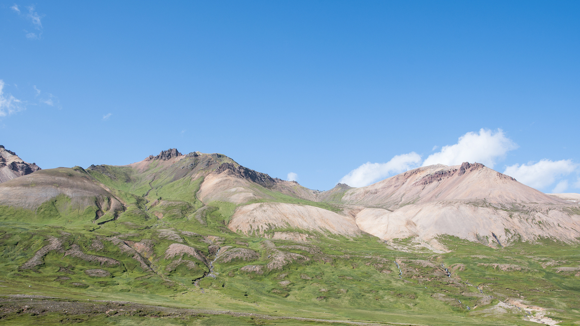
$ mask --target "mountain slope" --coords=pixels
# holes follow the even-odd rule
[[[24,175],[30,174],[41,169],[35,163],[29,164],[24,161],[13,152],[0,145],[0,183],[2,183]]]
[[[125,207],[121,200],[104,187],[94,180],[81,168],[72,169],[66,168],[43,170],[8,181],[0,185],[0,205],[28,210],[32,214],[38,214],[48,217],[56,218],[60,216],[66,216],[74,218],[84,218],[90,221],[101,222],[109,217],[115,219],[119,211],[123,211]]]
[[[348,230],[344,231],[345,216],[339,215],[340,209],[337,205],[316,201],[318,192],[303,187],[295,182],[285,181],[244,167],[225,155],[219,154],[206,154],[195,152],[185,155],[173,148],[154,156],[150,156],[142,161],[123,166],[93,165],[87,169],[90,175],[112,189],[143,198],[146,202],[145,207],[159,219],[171,218],[194,219],[205,225],[213,225],[217,227],[225,227],[235,215],[238,222],[251,217],[256,224],[251,227],[262,230],[287,227],[286,221],[291,225],[306,225],[297,222],[310,213],[317,217],[309,220],[319,226],[302,228],[305,230],[353,235],[360,234],[352,218],[348,217]],[[267,210],[275,206],[264,204],[261,210],[248,210],[243,208],[256,202],[265,203],[284,203],[290,205],[282,205],[285,215],[273,215]],[[231,225],[229,230],[244,232],[248,230]],[[267,214],[263,218],[255,219],[259,214]],[[325,220],[317,224],[318,218]]]
[[[487,243],[508,243],[514,240],[534,240],[544,237],[550,237],[564,241],[576,241],[580,236],[580,218],[569,202],[553,196],[549,196],[518,182],[514,179],[479,164],[464,163],[460,166],[448,166],[438,165],[418,168],[390,178],[369,186],[350,190],[346,192],[342,199],[343,203],[365,207],[356,214],[357,225],[364,231],[383,239],[415,237],[428,241],[442,235],[450,235],[473,241],[481,241]]]
[[[452,166],[436,165],[418,168],[389,178],[369,186],[350,190],[341,198],[344,203],[393,209],[408,204],[418,204],[436,201],[484,201],[498,205],[509,205],[516,202],[525,203],[554,204],[563,204],[561,200],[546,195],[537,190],[522,184],[510,177],[488,168],[478,163],[471,164],[466,162],[459,166]]]

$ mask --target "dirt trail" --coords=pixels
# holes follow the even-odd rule
[[[0,297],[0,315],[11,315],[21,314],[42,315],[50,313],[58,313],[70,316],[81,316],[85,318],[89,315],[103,314],[109,316],[138,316],[142,318],[153,317],[176,318],[180,318],[188,316],[213,315],[229,315],[235,317],[255,317],[268,320],[295,320],[309,322],[332,324],[336,323],[354,325],[382,326],[389,325],[403,325],[399,323],[377,323],[361,322],[345,320],[331,320],[301,317],[283,316],[274,316],[261,314],[227,311],[196,309],[182,309],[140,304],[128,302],[102,301],[96,301],[70,302],[65,299],[53,298],[40,298],[36,296],[19,295],[15,296]],[[403,323],[407,325],[420,326],[420,324],[413,324]]]

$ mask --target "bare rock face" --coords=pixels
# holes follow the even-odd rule
[[[33,173],[34,172],[41,169],[34,163],[30,164],[24,161],[17,156],[16,153],[6,149],[3,145],[0,145],[0,183],[2,183],[21,176]]]
[[[155,156],[151,155],[146,159],[148,160],[162,160],[164,161],[169,160],[176,157],[183,156],[177,149],[174,148],[163,151],[161,151],[159,155]]]
[[[215,172],[218,174],[227,171],[236,176],[253,182],[263,186],[267,188],[271,188],[278,182],[282,180],[276,179],[271,177],[267,174],[258,172],[244,167],[240,165],[236,166],[231,163],[222,163]]]

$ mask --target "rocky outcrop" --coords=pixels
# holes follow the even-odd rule
[[[21,270],[32,269],[40,265],[44,264],[44,258],[49,252],[54,251],[61,251],[62,249],[63,241],[57,238],[53,237],[49,237],[48,240],[49,244],[43,247],[37,251],[33,257],[20,267]]]
[[[227,171],[235,176],[251,181],[267,188],[271,188],[278,182],[282,180],[270,177],[268,174],[258,172],[247,168],[240,165],[237,166],[231,163],[222,163],[215,172],[218,174]]]
[[[24,161],[17,156],[15,152],[8,150],[2,145],[0,145],[0,183],[22,176],[30,174],[41,169],[34,163],[28,163]]]
[[[146,159],[148,160],[162,160],[164,161],[169,160],[176,157],[183,156],[176,148],[172,148],[167,150],[161,151],[159,155],[155,156],[151,155]]]
[[[459,168],[452,168],[444,170],[439,170],[425,176],[418,181],[413,184],[415,186],[425,186],[431,184],[435,182],[439,182],[452,177],[456,176],[461,177],[467,173],[474,172],[480,170],[482,170],[486,167],[480,163],[475,163],[471,164],[465,161]],[[498,172],[497,173],[497,177],[501,179],[516,181],[516,179]],[[417,172],[420,170],[416,170]]]
[[[249,249],[241,248],[234,248],[229,250],[228,250],[223,254],[219,257],[218,261],[221,263],[228,263],[235,260],[251,261],[256,260],[260,258],[259,254],[253,250]]]

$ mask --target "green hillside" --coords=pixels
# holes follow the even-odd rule
[[[562,325],[580,325],[580,247],[546,239],[536,243],[517,242],[505,247],[493,247],[449,237],[438,239],[450,252],[433,252],[411,238],[388,243],[366,234],[354,238],[288,228],[249,236],[232,232],[227,226],[237,207],[258,202],[280,202],[313,206],[337,212],[341,211],[340,197],[346,191],[341,188],[327,196],[327,203],[292,196],[269,187],[263,176],[249,173],[248,189],[258,198],[242,203],[219,201],[204,202],[197,196],[206,177],[225,163],[240,166],[229,158],[219,154],[197,154],[163,160],[154,158],[140,166],[97,166],[69,169],[70,177],[101,186],[104,191],[82,205],[74,204],[77,199],[61,194],[34,208],[0,206],[0,320],[3,325],[55,325],[81,323],[89,325],[296,325],[329,323],[341,325],[351,322],[387,325],[535,325],[528,318],[545,316]],[[272,239],[274,232],[307,234],[307,242]],[[115,210],[106,205],[118,198],[123,207]],[[71,181],[66,187],[77,189],[79,184]]]

